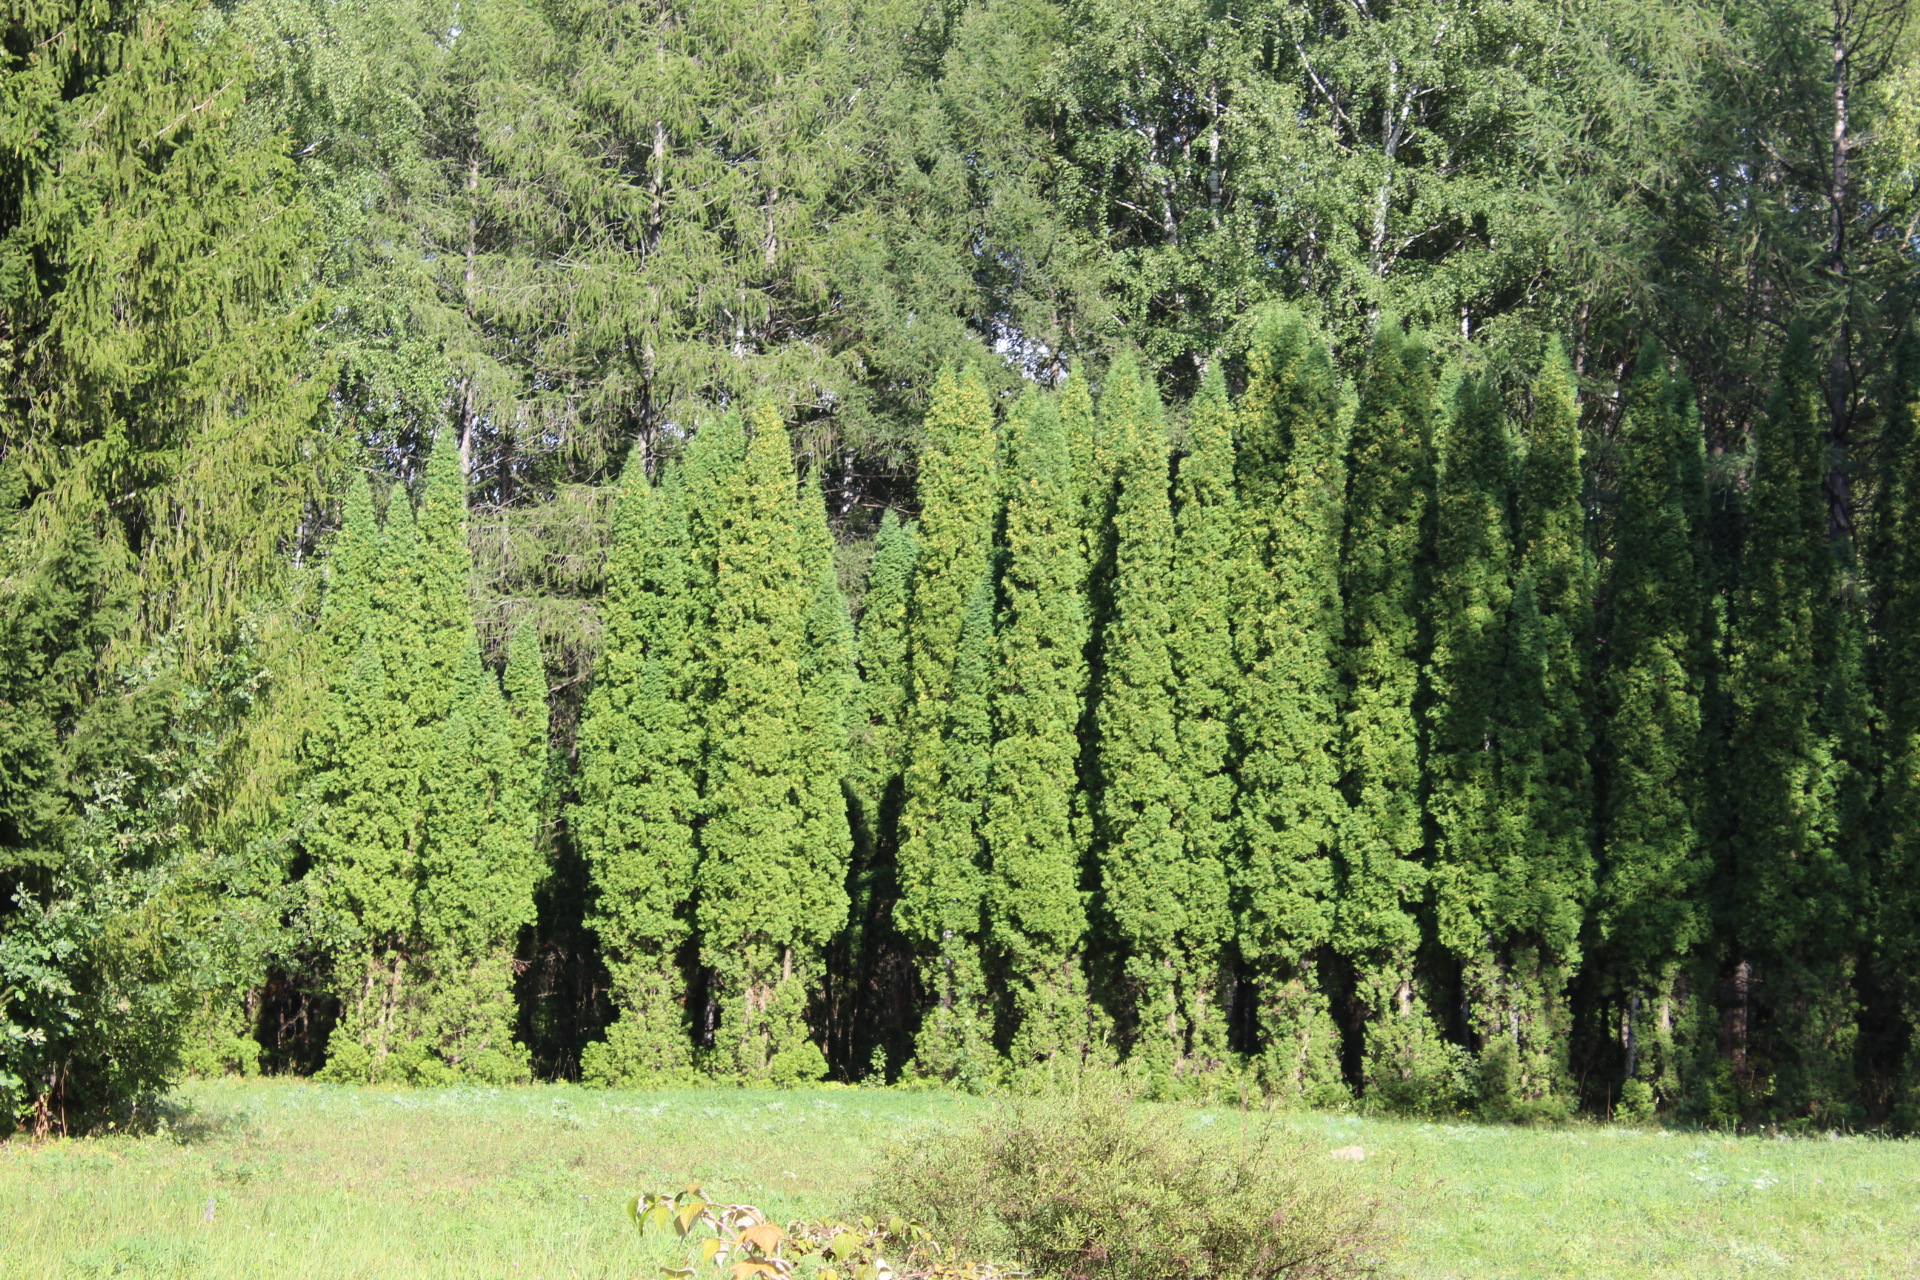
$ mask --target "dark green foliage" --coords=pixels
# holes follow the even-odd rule
[[[1810,336],[1801,325],[1788,341],[1776,387],[1756,432],[1748,524],[1733,615],[1731,777],[1740,802],[1735,812],[1729,881],[1737,961],[1757,967],[1764,1007],[1772,1019],[1743,1069],[1773,1076],[1771,1104],[1788,1115],[1810,1114],[1817,1124],[1850,1116],[1854,1012],[1848,987],[1859,940],[1858,885],[1835,833],[1841,759],[1823,714],[1835,668],[1846,660],[1838,648],[1834,556],[1828,542],[1822,388]]]
[[[1908,1028],[1920,1027],[1920,335],[1909,329],[1899,342],[1887,393],[1887,425],[1880,444],[1880,488],[1869,542],[1878,639],[1877,691],[1885,718],[1883,787],[1874,829],[1883,844],[1877,885],[1880,962],[1891,977]],[[1911,1030],[1896,1102],[1900,1121],[1909,1126],[1920,1122],[1920,1038]]]
[[[1704,571],[1698,549],[1705,494],[1699,433],[1688,418],[1686,390],[1673,382],[1657,346],[1644,345],[1633,377],[1625,389],[1621,426],[1620,506],[1615,517],[1606,666],[1600,680],[1605,769],[1601,869],[1595,907],[1596,932],[1607,968],[1630,1007],[1644,1000],[1664,1008],[1672,1001],[1681,966],[1705,939],[1708,923],[1703,895],[1709,865],[1702,830],[1702,674],[1697,646],[1704,624]],[[1678,1087],[1674,1063],[1655,1060],[1641,1065],[1669,1092]]]
[[[1338,789],[1341,767],[1339,662],[1344,638],[1340,572],[1342,518],[1346,499],[1347,431],[1325,346],[1294,316],[1265,320],[1249,353],[1250,383],[1239,407],[1234,461],[1239,501],[1232,581],[1237,659],[1246,675],[1232,684],[1239,780],[1236,903],[1239,951],[1259,985],[1259,1039],[1269,1084],[1290,1101],[1327,1100],[1342,1090],[1320,968],[1335,922],[1334,848],[1347,806]]]
[[[1088,923],[1079,885],[1084,850],[1073,823],[1079,744],[1076,733],[1087,693],[1085,654],[1088,624],[1084,600],[1072,587],[1085,579],[1065,432],[1054,406],[1029,394],[1016,408],[1009,424],[1004,557],[999,567],[995,676],[992,705],[995,739],[984,832],[992,863],[987,922],[996,963],[1005,976],[1010,1021],[1009,1058],[1016,1068],[1058,1059],[1077,1060],[1090,1049],[1090,1012],[1082,948]]]
[[[1430,447],[1434,423],[1434,376],[1428,351],[1387,319],[1375,337],[1351,433],[1340,571],[1345,618],[1342,761],[1348,806],[1340,831],[1340,899],[1334,939],[1359,969],[1359,998],[1367,1016],[1366,1083],[1385,1097],[1422,1095],[1441,1071],[1440,1051],[1413,965],[1420,937],[1415,907],[1426,888],[1420,743],[1416,707],[1422,695],[1420,674],[1427,642],[1421,623],[1433,486]]]

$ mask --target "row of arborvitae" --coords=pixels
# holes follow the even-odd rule
[[[719,417],[652,475],[637,449],[621,480],[600,660],[581,733],[570,835],[588,862],[615,1020],[582,1063],[587,1079],[634,1084],[701,1074],[795,1082],[826,1073],[816,1031],[839,1022],[840,1058],[977,1086],[1035,1067],[1125,1056],[1169,1088],[1229,1079],[1290,1101],[1555,1115],[1575,1104],[1574,1060],[1603,1104],[1676,1108],[1705,1119],[1858,1117],[1863,1001],[1920,1003],[1900,982],[1919,938],[1911,873],[1920,821],[1920,467],[1910,368],[1894,379],[1865,554],[1826,526],[1817,366],[1803,334],[1790,343],[1742,483],[1711,485],[1690,391],[1649,346],[1624,392],[1604,466],[1584,459],[1571,370],[1555,351],[1526,388],[1455,374],[1389,321],[1349,395],[1307,327],[1280,317],[1259,331],[1236,403],[1216,371],[1191,407],[1178,450],[1153,386],[1123,359],[1094,399],[1082,378],[998,409],[970,376],[935,387],[915,522],[883,522],[853,635],[818,485],[797,478],[785,429],[771,410]],[[372,1052],[423,1037],[449,1065],[506,1047],[507,947],[529,909],[534,864],[525,799],[540,722],[516,643],[505,705],[479,666],[459,587],[457,514],[440,510],[449,466],[435,460],[417,521],[397,499],[382,531],[363,497],[351,508],[325,627],[336,672],[338,761],[318,771],[317,893],[337,895],[357,951],[338,1044]],[[871,974],[907,958],[907,1018]],[[466,810],[483,795],[507,823]]]
[[[302,883],[342,1001],[323,1074],[333,1079],[398,1079],[432,1082],[458,1075],[497,1084],[528,1077],[527,1053],[514,1041],[513,959],[521,928],[533,920],[534,889],[545,864],[536,843],[537,803],[546,775],[548,696],[537,640],[525,629],[512,639],[504,687],[484,666],[468,600],[469,561],[464,484],[456,450],[447,445],[432,453],[417,512],[396,488],[381,520],[364,480],[350,489],[343,528],[333,552],[317,647],[327,682],[324,706],[307,748],[303,841],[311,866]]]

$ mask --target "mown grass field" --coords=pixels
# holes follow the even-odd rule
[[[854,1208],[874,1158],[929,1126],[963,1122],[994,1102],[946,1094],[882,1090],[601,1092],[558,1086],[502,1090],[394,1090],[269,1081],[193,1083],[178,1092],[174,1122],[159,1135],[0,1146],[0,1278],[103,1277],[149,1280],[441,1280],[652,1280],[678,1250],[638,1242],[623,1209],[637,1189],[674,1189],[690,1179],[786,1219]],[[1789,1141],[1583,1125],[1531,1130],[1311,1115],[1278,1118],[1316,1147],[1365,1146],[1364,1175],[1400,1206],[1402,1241],[1392,1265],[1404,1277],[1920,1277],[1920,1144],[1851,1137]],[[1231,1110],[1194,1109],[1189,1124],[1260,1122]]]

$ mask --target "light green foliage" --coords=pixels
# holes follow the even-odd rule
[[[1334,846],[1347,806],[1340,792],[1339,658],[1343,632],[1340,568],[1342,516],[1346,502],[1347,432],[1326,350],[1297,317],[1275,316],[1264,321],[1249,352],[1249,383],[1237,414],[1234,462],[1239,498],[1235,553],[1241,568],[1233,576],[1234,640],[1244,677],[1233,690],[1239,779],[1236,899],[1239,950],[1260,983],[1259,1030],[1266,1080],[1289,1103],[1330,1100],[1342,1093],[1335,1036],[1317,966],[1334,929]]]
[[[417,516],[402,489],[392,491],[385,521],[375,528],[363,482],[350,497],[321,631],[328,662],[322,715],[307,743],[307,925],[330,953],[343,1010],[330,1041],[328,1071],[335,1078],[393,1077],[430,1082],[452,1072],[495,1083],[526,1077],[525,1051],[514,1042],[512,960],[520,929],[533,921],[533,892],[542,870],[534,813],[544,784],[545,707],[536,642],[511,676],[517,705],[510,705],[495,675],[483,666],[467,603],[465,486],[452,440],[429,463]]]
[[[1779,1026],[1760,1046],[1752,1069],[1775,1076],[1771,1104],[1788,1115],[1809,1114],[1820,1125],[1849,1115],[1854,1012],[1845,992],[1857,946],[1857,886],[1835,840],[1835,745],[1822,717],[1826,679],[1837,656],[1832,649],[1834,554],[1828,545],[1822,388],[1809,334],[1800,326],[1787,344],[1776,387],[1756,431],[1751,501],[1733,617],[1732,699],[1733,703],[1732,773],[1741,802],[1735,814],[1730,876],[1740,958],[1758,966]]]
[[[1621,503],[1615,519],[1606,669],[1601,678],[1606,768],[1601,875],[1595,906],[1597,930],[1608,966],[1629,1002],[1642,995],[1666,1005],[1680,966],[1704,939],[1707,923],[1703,895],[1708,862],[1700,830],[1702,678],[1694,645],[1703,623],[1704,572],[1696,551],[1704,497],[1700,437],[1686,414],[1686,392],[1671,381],[1658,347],[1648,341],[1625,393],[1621,426]],[[1668,1090],[1675,1088],[1672,1063],[1648,1063]]]
[[[1232,938],[1229,862],[1235,848],[1234,706],[1242,676],[1233,645],[1234,594],[1241,574],[1232,407],[1217,368],[1204,384],[1188,424],[1188,454],[1178,462],[1167,647],[1177,701],[1174,715],[1176,794],[1182,804],[1175,819],[1188,881],[1188,935],[1202,941],[1202,953],[1190,966],[1179,996],[1178,1015],[1186,1026],[1182,1053],[1189,1068],[1206,1072],[1226,1061],[1227,948]]]
[[[941,869],[943,898],[948,904],[939,954],[927,977],[931,987],[916,1048],[915,1070],[925,1077],[950,1079],[970,1088],[989,1082],[995,1065],[992,1038],[994,1019],[980,945],[987,926],[983,906],[990,865],[983,834],[994,743],[995,640],[992,578],[983,574],[971,594],[951,680],[946,722],[942,731],[942,769],[938,806],[928,830],[927,847],[931,864]]]
[[[1340,827],[1340,898],[1334,939],[1359,968],[1360,999],[1368,1010],[1366,1083],[1369,1090],[1425,1093],[1430,1078],[1442,1089],[1448,1071],[1411,964],[1420,933],[1413,907],[1426,888],[1420,746],[1416,709],[1426,640],[1421,625],[1433,483],[1429,458],[1434,414],[1434,376],[1428,351],[1389,319],[1375,337],[1351,433],[1341,567],[1346,636],[1342,664],[1345,693],[1342,756],[1349,809]]]
[[[618,1015],[603,1046],[589,1047],[582,1073],[601,1083],[680,1076],[690,1068],[691,1039],[679,953],[690,935],[698,795],[699,729],[686,694],[691,687],[686,516],[673,492],[657,489],[647,478],[644,453],[636,447],[623,470],[609,562],[603,653],[579,736],[578,800],[568,814],[570,830],[589,864],[597,894],[595,926],[613,980],[612,998]]]
[[[867,1201],[875,1214],[906,1214],[963,1256],[1011,1257],[1040,1274],[1078,1273],[1092,1280],[1137,1280],[1219,1270],[1253,1280],[1333,1279],[1365,1268],[1390,1238],[1380,1203],[1369,1198],[1351,1169],[1327,1161],[1318,1144],[1277,1127],[1195,1126],[1170,1109],[1137,1107],[1111,1083],[1084,1079],[1073,1098],[1034,1100],[909,1148],[898,1148],[880,1168]]]
[[[1111,917],[1124,968],[1122,1003],[1133,1033],[1132,1057],[1154,1072],[1169,1073],[1186,1054],[1190,1029],[1182,1006],[1192,999],[1194,983],[1212,978],[1225,921],[1223,884],[1216,865],[1195,875],[1178,822],[1188,806],[1178,759],[1175,677],[1168,644],[1172,623],[1175,553],[1169,445],[1163,407],[1134,362],[1116,362],[1103,397],[1103,428],[1124,444],[1118,463],[1114,601],[1103,644],[1107,659],[1098,710],[1098,812],[1095,826],[1104,911]]]
[[[547,1277],[597,1268],[652,1274],[685,1264],[687,1245],[670,1231],[639,1240],[625,1208],[638,1191],[696,1183],[718,1204],[750,1201],[780,1223],[838,1217],[869,1204],[875,1160],[906,1133],[928,1146],[987,1125],[1012,1128],[1005,1102],[946,1091],[709,1088],[630,1093],[551,1087],[417,1091],[326,1089],[268,1080],[193,1082],[175,1096],[189,1118],[156,1135],[9,1147],[0,1166],[0,1199],[18,1208],[0,1242],[0,1271],[19,1277],[182,1271],[209,1280],[298,1272],[313,1261],[309,1229],[327,1238],[330,1269],[406,1280],[500,1270]],[[1806,1141],[1618,1126],[1467,1126],[1339,1115],[1284,1115],[1274,1139],[1301,1146],[1305,1171],[1332,1164],[1326,1151],[1358,1145],[1368,1154],[1342,1182],[1376,1199],[1405,1233],[1377,1262],[1416,1280],[1469,1276],[1500,1280],[1610,1280],[1655,1265],[1675,1280],[1734,1280],[1762,1266],[1790,1277],[1906,1275],[1920,1268],[1920,1174],[1912,1145],[1855,1134]],[[1268,1118],[1231,1108],[1182,1113],[1141,1104],[1134,1123],[1221,1145],[1255,1141]],[[953,1183],[980,1185],[977,1165],[950,1166]],[[989,1184],[982,1207],[1013,1189]],[[523,1203],[539,1221],[498,1208]],[[875,1206],[904,1214],[902,1199]],[[636,1174],[635,1148],[650,1154]]]
[[[909,699],[903,810],[900,832],[898,925],[919,952],[923,984],[938,991],[944,972],[976,970],[981,894],[970,798],[949,806],[944,791],[947,728],[950,721],[953,675],[970,597],[987,573],[999,496],[993,408],[977,373],[941,374],[925,424],[930,446],[922,462],[918,534],[908,618]],[[958,1044],[928,1044],[918,1051],[925,1062],[946,1061],[961,1051]],[[973,1033],[956,1030],[962,1042],[970,1042]],[[928,1030],[943,1035],[938,1018]]]
[[[775,410],[764,404],[752,411],[746,457],[713,487],[712,696],[705,709],[706,772],[696,914],[703,963],[709,967],[721,1018],[714,1045],[719,1067],[756,1079],[799,1052],[808,1032],[792,1009],[818,981],[818,951],[846,917],[844,873],[850,851],[844,809],[826,811],[818,800],[821,774],[837,794],[845,769],[844,743],[821,742],[821,681],[807,680],[807,623],[823,584],[833,583],[806,543],[788,436]],[[838,751],[822,762],[815,754],[829,745]]]
[[[1084,579],[1064,426],[1050,403],[1030,395],[1017,406],[1009,425],[1004,552],[999,571],[996,662],[992,706],[996,736],[984,831],[993,869],[988,896],[990,937],[1011,1005],[1010,1059],[1016,1068],[1058,1059],[1075,1060],[1088,1051],[1091,1014],[1082,951],[1088,923],[1079,885],[1084,850],[1076,838],[1073,809],[1079,751],[1077,732],[1086,693],[1087,615],[1083,599],[1071,586]]]

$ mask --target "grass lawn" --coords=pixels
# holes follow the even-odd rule
[[[853,1208],[877,1153],[929,1126],[961,1122],[994,1103],[954,1095],[883,1090],[602,1092],[559,1086],[498,1090],[396,1090],[275,1081],[194,1083],[180,1090],[172,1127],[156,1136],[0,1146],[0,1277],[11,1280],[63,1277],[447,1280],[652,1280],[678,1249],[638,1242],[623,1209],[633,1192],[699,1181],[712,1193],[757,1204],[779,1219]],[[1535,1130],[1307,1115],[1279,1119],[1316,1146],[1365,1146],[1364,1174],[1405,1207],[1397,1273],[1406,1277],[1920,1277],[1920,1144],[1856,1138],[1787,1141],[1581,1125]],[[1236,1111],[1194,1110],[1191,1123],[1248,1124]]]

